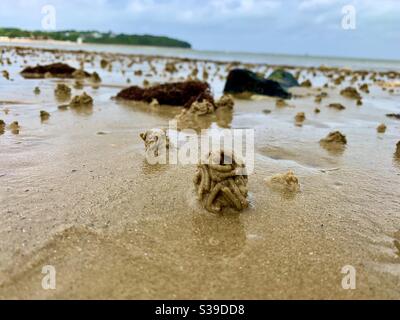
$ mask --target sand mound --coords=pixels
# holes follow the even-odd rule
[[[347,144],[347,140],[345,135],[338,131],[333,132],[329,133],[327,137],[321,140],[320,139],[320,143],[325,144],[336,144],[345,145]]]
[[[232,209],[239,212],[248,207],[248,203],[247,196],[248,192],[247,185],[248,179],[247,175],[240,175],[240,171],[244,171],[245,167],[241,160],[237,159],[232,152],[222,151],[224,152],[209,154],[207,161],[209,164],[202,164],[198,166],[198,170],[195,176],[194,181],[197,191],[199,199],[206,210],[215,213],[220,213],[226,210]]]
[[[266,182],[269,187],[283,191],[298,192],[300,191],[300,186],[298,178],[296,177],[292,171],[282,174],[278,174],[266,179]]]
[[[356,89],[352,87],[348,87],[346,88],[340,92],[341,95],[345,97],[350,99],[361,100],[362,97]]]

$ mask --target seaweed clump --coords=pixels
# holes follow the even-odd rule
[[[325,98],[329,95],[325,92],[322,92],[315,97],[315,102],[317,103],[321,103],[323,98]]]
[[[320,141],[321,144],[331,144],[346,145],[347,143],[347,139],[345,135],[338,131],[333,132],[329,133],[327,137],[321,140]]]
[[[312,86],[312,85],[311,81],[307,79],[308,80],[303,81],[300,85],[300,87],[307,88],[311,88]]]
[[[11,79],[10,78],[9,72],[7,70],[3,70],[2,73],[3,77],[7,80]]]
[[[93,72],[91,76],[90,75],[90,80],[94,83],[98,83],[102,82],[102,80],[98,73],[97,72]]]
[[[347,108],[342,105],[343,104],[337,103],[332,103],[327,106],[330,108],[335,109],[341,111],[341,110],[345,110]]]
[[[71,88],[64,84],[58,84],[54,92],[55,92],[55,95],[59,98],[66,98],[70,97],[71,93]]]
[[[215,107],[212,103],[207,100],[203,100],[201,101],[196,101],[191,105],[190,109],[184,109],[184,111],[188,111],[190,113],[200,116],[208,114],[213,114],[215,111]]]
[[[66,64],[62,63],[53,63],[55,64],[43,65],[38,65],[34,67],[27,67],[21,71],[21,75],[25,78],[41,79],[46,78],[75,78],[79,70]],[[88,72],[82,71],[84,77],[89,77],[90,75]]]
[[[389,114],[385,115],[389,118],[392,118],[398,120],[400,120],[400,114],[396,114],[392,113],[393,114]]]
[[[276,107],[279,108],[287,107],[288,106],[287,102],[283,99],[277,99],[276,103]]]
[[[368,84],[364,84],[362,85],[361,85],[359,89],[365,93],[369,94],[370,92]]]
[[[347,98],[352,99],[358,100],[358,101],[362,99],[361,95],[359,93],[355,88],[351,87],[348,87],[346,88],[340,92],[341,95]]]
[[[41,109],[40,114],[41,121],[45,121],[49,119],[50,118],[50,114],[46,111],[42,110]]]
[[[399,141],[396,146],[396,148],[395,157],[400,158],[400,141]]]
[[[220,213],[230,209],[236,212],[240,212],[247,208],[249,204],[247,197],[248,193],[247,183],[248,179],[245,168],[245,164],[230,151],[210,152],[202,164],[198,165],[198,169],[193,181],[197,190],[198,198],[206,210],[213,213]]]
[[[214,104],[214,100],[211,94],[209,83],[198,81],[186,81],[182,82],[168,83],[154,86],[147,88],[143,88],[136,86],[130,87],[119,92],[115,98],[134,101],[141,101],[149,103],[155,99],[162,105],[183,106],[186,108],[190,108],[195,101],[199,101],[206,100]]]
[[[305,121],[306,117],[304,112],[300,112],[295,116],[295,120],[297,123],[301,123]]]
[[[104,69],[108,67],[110,63],[109,61],[105,59],[101,59],[100,64],[101,68]]]
[[[178,72],[178,70],[175,63],[173,62],[167,62],[165,65],[165,71],[169,73],[174,73]]]
[[[0,119],[0,135],[4,134],[5,128],[6,125],[4,121]]]
[[[10,129],[12,133],[18,135],[20,131],[20,126],[18,122],[19,121],[15,121],[13,122],[9,125],[9,129]]]
[[[75,96],[71,101],[69,105],[71,108],[86,107],[91,107],[93,104],[93,98],[89,96],[86,92],[83,92],[83,94],[79,96]]]
[[[346,148],[347,143],[347,139],[345,135],[338,131],[337,131],[327,134],[329,135],[325,138],[320,140],[320,146],[331,154],[336,156],[339,155],[343,154]]]
[[[383,124],[380,124],[377,128],[377,132],[380,133],[385,133],[387,129],[387,126],[386,125],[382,123]]]

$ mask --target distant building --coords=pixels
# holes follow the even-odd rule
[[[82,44],[83,42],[83,38],[82,37],[78,37],[76,41],[78,45],[79,44]]]
[[[98,32],[94,32],[93,34],[92,32],[92,37],[96,39],[98,39],[102,37],[102,34]]]

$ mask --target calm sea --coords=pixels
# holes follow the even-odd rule
[[[25,46],[41,48],[77,50],[130,54],[158,55],[161,56],[199,59],[219,61],[238,61],[246,63],[256,63],[278,65],[311,66],[317,67],[323,65],[335,67],[345,67],[353,69],[382,70],[395,70],[400,71],[400,60],[384,60],[326,57],[266,54],[235,52],[228,52],[204,51],[187,49],[167,48],[140,46],[109,45],[87,44],[74,44],[39,42],[32,43],[18,42],[0,42],[0,46]]]

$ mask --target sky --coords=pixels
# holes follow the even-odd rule
[[[325,56],[355,57],[400,60],[400,0],[67,0],[0,0],[0,27],[14,27],[38,30],[42,29],[43,5],[54,5],[57,31],[68,29],[110,31],[121,33],[165,35],[190,42],[194,49],[206,50]],[[354,11],[343,11],[343,7],[351,5]],[[343,29],[343,19],[346,27]]]

